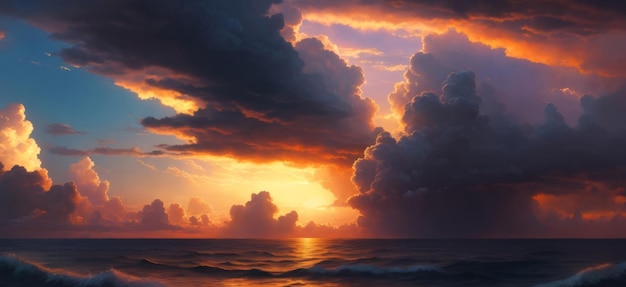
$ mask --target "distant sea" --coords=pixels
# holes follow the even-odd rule
[[[626,286],[626,240],[393,240],[389,239],[369,240],[297,239],[290,240],[190,239],[75,239],[33,240],[1,239],[0,244],[0,287],[23,286],[85,287],[182,286],[200,287],[207,286],[477,286]]]

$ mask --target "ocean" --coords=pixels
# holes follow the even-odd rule
[[[464,240],[374,239],[345,240],[327,239],[252,240],[241,239],[0,239],[0,287],[25,286],[83,287],[186,286],[198,287],[209,286],[478,286],[626,286],[626,240]]]

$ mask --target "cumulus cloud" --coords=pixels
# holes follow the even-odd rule
[[[174,203],[169,205],[167,212],[170,223],[171,222],[174,224],[181,224],[184,222],[185,212],[181,205],[177,203]]]
[[[26,120],[25,107],[20,104],[10,104],[0,111],[0,161],[9,169],[15,165],[19,165],[24,167],[30,171],[34,171],[40,169],[41,163],[38,156],[41,149],[37,144],[34,139],[30,137],[33,130],[33,126],[31,122]]]
[[[245,237],[270,237],[295,236],[319,229],[326,235],[338,230],[333,227],[309,223],[305,231],[296,224],[299,215],[294,211],[274,218],[278,210],[267,191],[253,194],[251,200],[244,205],[234,205],[231,209],[231,219],[222,226],[212,224],[209,215],[211,208],[210,204],[202,198],[194,197],[189,200],[186,212],[179,203],[169,204],[167,211],[163,200],[157,199],[143,206],[142,210],[135,212],[128,209],[120,197],[109,195],[110,182],[100,178],[95,168],[95,164],[91,158],[85,157],[70,166],[68,171],[71,182],[55,186],[44,168],[30,171],[19,165],[15,165],[10,169],[5,168],[0,161],[0,230],[4,231],[2,236],[28,237],[51,236],[74,236],[88,232],[102,236],[114,236],[118,235],[136,236],[141,232],[179,232],[183,235],[197,234]],[[12,112],[3,111],[4,115],[12,115],[10,125],[11,129],[5,129],[9,139],[15,139],[36,146],[36,142],[27,136],[32,127],[24,117],[23,106],[14,104]],[[13,127],[25,124],[27,130],[19,137],[13,137],[11,133],[16,134]],[[12,146],[21,146],[21,142],[11,142]],[[195,169],[202,169],[196,165]]]
[[[83,225],[96,225],[110,228],[119,225],[127,219],[127,211],[124,203],[120,197],[116,196],[109,196],[110,182],[106,180],[101,180],[95,168],[95,164],[90,157],[85,157],[75,163],[70,165],[68,173],[70,179],[74,185],[76,185],[81,196],[81,200],[75,213]]]
[[[23,167],[15,165],[11,170],[0,169],[0,229],[3,237],[10,236],[41,236],[57,230],[69,230],[75,225],[76,212],[79,207],[81,197],[74,183],[67,183],[63,185],[53,185],[45,170],[28,171]]]
[[[158,199],[147,205],[139,212],[128,212],[121,198],[108,195],[109,181],[101,181],[98,175],[93,168],[95,163],[89,158],[85,158],[70,166],[69,176],[74,181],[59,185],[53,185],[52,180],[48,177],[47,170],[41,169],[34,171],[27,171],[23,166],[15,165],[11,170],[6,170],[0,162],[0,228],[5,231],[3,236],[25,236],[29,237],[52,236],[69,236],[73,233],[64,234],[61,232],[94,232],[127,231],[171,230],[177,228],[170,224],[162,202]],[[170,207],[172,213],[176,219],[176,212]]]
[[[38,157],[40,149],[35,140],[29,136],[33,130],[33,124],[26,119],[24,106],[20,104],[10,104],[0,112],[0,210],[0,226],[9,230],[21,225],[31,226],[36,223],[53,227],[70,224],[81,198],[76,186],[72,183],[67,183],[63,185],[53,185],[52,181],[48,176],[47,170],[40,168],[41,163]]]
[[[210,213],[212,209],[209,203],[208,203],[202,198],[196,197],[192,197],[189,201],[187,207],[187,213],[190,215],[200,216],[201,215]]]
[[[404,105],[423,91],[440,92],[442,83],[451,72],[463,70],[472,70],[475,74],[477,91],[481,94],[482,101],[481,112],[493,117],[505,115],[513,117],[520,121],[528,121],[532,123],[540,123],[544,118],[540,107],[550,102],[556,104],[565,117],[568,123],[575,124],[577,119],[582,113],[578,98],[585,94],[597,94],[602,91],[615,88],[622,80],[604,78],[592,75],[581,75],[573,68],[553,67],[524,60],[508,57],[503,49],[493,49],[483,44],[470,42],[466,35],[451,31],[439,35],[429,35],[423,38],[423,49],[411,57],[409,66],[404,75],[405,81],[395,84],[395,88],[388,98],[396,114],[401,117],[404,113]]]
[[[56,124],[51,124],[47,126],[46,127],[45,132],[49,134],[57,136],[60,135],[70,135],[85,134],[85,132],[74,130],[70,125],[66,124],[58,123],[54,123]]]
[[[224,227],[224,232],[226,236],[243,237],[281,237],[295,231],[298,218],[297,212],[292,211],[275,219],[275,216],[278,212],[278,207],[273,203],[269,192],[262,191],[257,194],[253,193],[250,200],[243,205],[233,205],[230,210],[230,215],[231,219]]]
[[[88,156],[76,163],[69,166],[69,177],[76,185],[84,196],[86,196],[92,203],[100,205],[109,200],[108,192],[110,184],[108,180],[101,181],[97,172],[93,169],[95,166],[94,162]]]
[[[139,223],[143,228],[155,230],[165,229],[169,229],[172,227],[169,222],[168,215],[165,211],[164,204],[160,199],[156,199],[150,204],[144,205],[143,209],[139,213],[140,219]]]
[[[256,161],[332,162],[349,165],[376,136],[372,120],[377,107],[373,101],[361,97],[360,86],[365,82],[360,68],[348,65],[334,53],[326,50],[318,40],[307,39],[293,46],[280,35],[286,19],[282,14],[269,14],[270,7],[281,2],[274,0],[241,0],[222,2],[193,1],[181,6],[168,1],[83,1],[67,0],[56,4],[42,3],[24,5],[19,1],[4,1],[0,6],[2,13],[25,19],[49,31],[54,38],[71,44],[58,53],[66,62],[112,78],[120,85],[143,95],[149,94],[178,109],[181,114],[160,119],[149,117],[142,120],[144,126],[155,133],[172,134],[190,142],[180,145],[161,145],[163,149],[173,153],[226,155]],[[289,23],[297,21],[288,15]]]
[[[189,219],[189,223],[194,226],[207,225],[211,223],[209,219],[208,215],[204,214],[198,217],[194,216],[190,216]]]
[[[624,124],[615,121],[621,117],[605,116],[603,112],[607,105],[619,105],[626,95],[623,91],[595,99],[588,97],[581,99],[585,112],[574,127],[568,126],[554,104],[547,104],[543,110],[544,120],[536,125],[518,123],[506,117],[495,118],[480,114],[481,100],[476,87],[476,75],[471,71],[448,74],[439,93],[424,92],[414,97],[404,108],[405,135],[397,139],[386,133],[379,134],[375,144],[366,149],[363,157],[354,163],[353,181],[361,192],[349,200],[349,204],[361,212],[360,225],[380,235],[442,237],[546,235],[548,229],[537,216],[537,210],[541,210],[542,198],[587,192],[597,182],[615,183],[625,176],[626,156],[622,147],[626,144],[626,133],[609,128]],[[614,212],[610,219],[623,222],[620,212]],[[604,195],[617,196],[616,190],[603,190]],[[585,182],[572,181],[585,177]],[[586,197],[569,196],[574,200]],[[582,213],[597,210],[578,210]],[[544,208],[551,205],[544,201]]]

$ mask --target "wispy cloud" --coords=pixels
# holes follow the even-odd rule
[[[49,134],[57,136],[62,135],[73,135],[84,134],[86,133],[82,131],[78,131],[71,127],[70,125],[61,123],[53,123],[55,124],[50,124],[46,126],[45,132]]]
[[[57,147],[53,147],[47,150],[54,154],[66,156],[85,156],[97,154],[100,155],[114,155],[133,156],[137,156],[141,157],[146,156],[160,156],[165,154],[165,152],[158,150],[147,152],[141,151],[138,147],[126,148],[116,148],[100,147],[92,149],[86,150],[74,149],[61,146]]]
[[[141,164],[143,166],[150,170],[154,171],[158,171],[158,169],[153,165],[147,163],[139,159],[137,159],[137,162]]]

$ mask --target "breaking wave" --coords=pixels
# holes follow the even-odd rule
[[[139,279],[113,269],[88,277],[84,277],[54,270],[44,267],[36,263],[14,256],[0,256],[0,282],[6,287],[28,286],[35,287],[136,287],[160,287],[165,285],[159,283]]]
[[[534,287],[585,287],[602,286],[609,287],[626,286],[626,261],[619,264],[613,264],[609,263],[588,267],[582,270],[570,277],[564,279],[543,284],[537,285]]]

